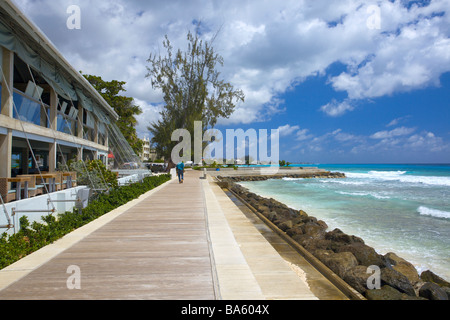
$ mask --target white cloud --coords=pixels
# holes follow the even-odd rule
[[[405,116],[393,119],[390,123],[385,126],[387,127],[392,127],[397,125],[402,122],[406,121],[406,120],[411,117],[409,115]]]
[[[137,99],[134,99],[135,104],[140,106],[143,111],[144,112],[136,117],[138,123],[136,129],[139,137],[150,137],[150,134],[147,128],[150,124],[157,121],[161,119],[160,113],[163,107],[162,105],[154,105],[150,104],[145,101]]]
[[[295,140],[298,141],[303,141],[311,139],[315,136],[314,135],[310,134],[308,129],[301,129],[303,130],[299,130],[296,134]]]
[[[288,124],[285,125],[278,128],[280,138],[285,137],[289,137],[295,140],[296,141],[303,141],[311,139],[315,136],[309,133],[309,129],[301,129],[299,125],[292,126]]]
[[[339,102],[334,99],[331,102],[321,107],[320,110],[328,115],[328,116],[335,117],[341,116],[347,112],[350,111],[354,110],[354,107],[350,104],[348,100],[342,101],[344,102]]]
[[[289,124],[285,124],[287,125],[281,126],[278,128],[280,137],[283,137],[292,135],[294,132],[299,130],[301,128],[297,125],[298,126],[290,126]]]
[[[385,139],[409,135],[415,131],[416,129],[414,128],[401,127],[388,131],[380,131],[370,136],[370,138],[375,139]]]
[[[442,138],[429,131],[416,132],[414,128],[401,127],[388,131],[380,131],[372,135],[360,135],[346,132],[341,129],[333,130],[318,136],[311,135],[310,139],[304,143],[295,144],[291,149],[291,153],[310,157],[307,159],[324,159],[328,156],[330,161],[337,161],[341,155],[347,162],[349,153],[353,157],[367,161],[389,161],[409,162],[413,157],[425,161],[438,158],[448,161],[448,155],[450,151],[450,145]],[[302,130],[309,132],[308,128]]]
[[[408,138],[406,146],[411,149],[418,150],[427,150],[430,152],[441,152],[449,149],[449,145],[445,143],[441,137],[437,137],[434,133],[426,131],[419,134],[416,134]]]
[[[402,2],[398,1],[391,3],[386,1],[381,4],[381,13],[383,29],[373,40],[374,46],[365,62],[361,65],[330,79],[334,89],[338,91],[346,91],[350,99],[362,99],[379,97],[393,94],[397,92],[403,92],[439,85],[440,76],[444,73],[450,71],[450,59],[449,18],[448,14],[439,14],[448,11],[448,1],[432,1],[430,5],[425,7],[414,7],[409,10],[402,6]]]
[[[340,142],[343,142],[354,141],[358,138],[355,135],[346,133],[338,133],[335,137],[336,140]]]
[[[144,102],[143,108],[162,103],[162,95],[151,88],[150,82],[145,77],[148,54],[163,52],[162,41],[165,34],[169,36],[174,48],[185,48],[185,36],[188,29],[194,30],[194,21],[203,21],[202,36],[208,40],[217,30],[221,30],[214,45],[218,53],[224,57],[225,65],[220,71],[223,77],[246,94],[245,103],[239,105],[231,118],[220,123],[249,123],[269,120],[272,116],[284,111],[284,102],[279,96],[309,77],[324,73],[331,64],[339,61],[348,67],[347,71],[328,79],[335,90],[347,92],[349,98],[341,102],[334,100],[320,108],[328,115],[335,117],[354,110],[355,100],[377,97],[439,84],[439,76],[450,70],[450,53],[448,0],[433,0],[428,5],[406,8],[402,0],[377,2],[354,0],[331,1],[327,0],[247,1],[170,1],[112,0],[108,1],[70,0],[52,1],[14,0],[19,6],[47,35],[75,68],[89,74],[99,75],[108,80],[116,79],[127,82],[127,94]],[[67,7],[75,3],[81,7],[81,30],[66,29]],[[381,11],[381,30],[367,29],[368,5],[379,4]]]

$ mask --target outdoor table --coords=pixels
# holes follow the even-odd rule
[[[43,179],[47,179],[48,181],[48,193],[52,193],[56,191],[56,179],[57,175],[56,173],[52,174],[47,173],[45,174],[40,175],[37,177],[41,177]]]
[[[8,182],[15,182],[16,184],[16,201],[22,200],[21,199],[21,191],[22,181],[24,184],[24,199],[28,198],[28,183],[30,182],[31,178],[29,177],[16,177],[14,178],[8,178]]]

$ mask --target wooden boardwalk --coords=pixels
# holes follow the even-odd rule
[[[177,180],[173,180],[82,228],[10,266],[0,271],[0,300],[217,300],[275,300],[295,299],[299,300],[336,299],[346,299],[339,291],[280,240],[270,242],[261,233],[263,228],[260,221],[247,217],[229,197],[211,180],[200,179],[200,172],[187,171],[185,184],[179,184]],[[80,288],[70,288],[75,284],[79,284]],[[273,246],[286,248],[281,251]]]
[[[209,244],[205,221],[205,209],[201,185],[198,178],[191,178],[181,185],[174,180],[162,189],[148,197],[96,231],[4,290],[0,292],[0,299],[40,299],[44,300],[63,299],[87,299],[91,300],[108,299],[164,299],[211,300],[216,299]],[[81,290],[68,289],[67,282],[71,274],[67,273],[69,266],[79,267]]]

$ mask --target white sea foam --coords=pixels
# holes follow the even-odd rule
[[[387,180],[398,179],[407,172],[405,171],[370,171],[367,173],[360,173],[348,172],[344,172],[345,174],[348,178],[367,179],[385,179]]]
[[[431,216],[439,218],[443,218],[450,219],[450,212],[443,211],[435,209],[432,209],[424,206],[420,206],[417,210],[420,214],[420,215]]]
[[[371,196],[378,199],[390,199],[390,197],[388,196],[383,196],[376,193],[362,192],[348,192],[340,191],[337,193],[344,195],[361,196]]]
[[[440,186],[450,186],[450,177],[438,176],[430,176],[408,175],[407,176],[406,171],[370,171],[367,173],[362,173],[344,172],[348,178],[363,179],[383,180],[390,181],[398,181],[406,183],[419,184],[431,185]]]
[[[327,179],[330,181],[326,181],[324,180],[323,182],[340,184],[343,185],[364,185],[367,183],[363,182],[354,181],[340,180],[342,179],[337,180],[333,180]]]
[[[282,180],[289,181],[296,181],[303,180],[303,178],[293,178],[286,177],[282,178]]]

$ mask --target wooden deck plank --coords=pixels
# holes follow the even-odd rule
[[[213,275],[205,219],[205,210],[200,182],[196,173],[192,172],[184,184],[180,185],[177,181],[172,181],[168,186],[144,200],[22,279],[0,292],[0,299],[39,299],[44,300],[63,299],[165,299],[176,300],[181,299],[210,300],[215,299]],[[67,268],[73,265],[80,267],[80,276],[81,290],[70,290],[67,286],[67,280],[72,275],[67,273]]]

